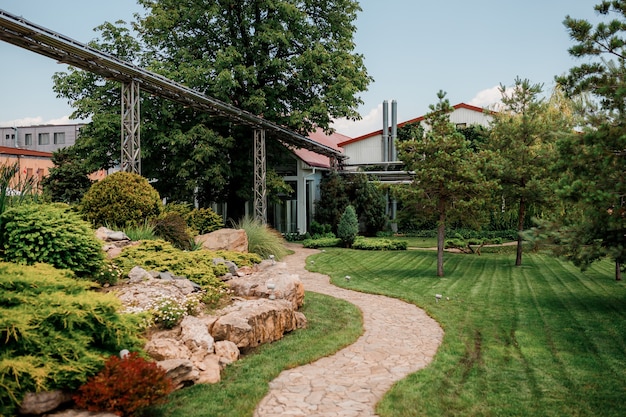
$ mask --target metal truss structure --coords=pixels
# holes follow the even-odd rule
[[[122,83],[122,169],[140,173],[141,164],[140,159],[139,99],[140,89],[154,95],[166,98],[197,110],[225,118],[235,123],[252,127],[255,132],[255,165],[257,155],[265,154],[264,146],[265,132],[288,146],[307,149],[341,162],[346,157],[338,151],[262,118],[216,99],[205,95],[159,75],[146,70],[55,32],[0,9],[0,40],[51,58],[60,63],[64,63]],[[257,175],[255,167],[255,206],[256,204],[256,190],[265,190],[265,167],[262,175]],[[266,208],[262,215],[262,220],[266,221]],[[263,145],[263,150],[256,149],[258,143]],[[265,193],[261,192],[258,197],[265,199]],[[264,138],[257,141],[257,134]],[[263,181],[262,185],[256,182]]]

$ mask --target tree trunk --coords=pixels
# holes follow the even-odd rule
[[[524,225],[525,212],[526,210],[524,197],[521,197],[520,199],[518,215],[518,228],[517,249],[515,265],[520,267],[522,264],[522,237],[521,232],[523,231]]]
[[[440,201],[439,208],[438,234],[437,241],[437,273],[438,277],[444,277],[443,261],[443,257],[445,240],[445,224],[446,218],[445,207],[445,203]]]
[[[621,269],[621,265],[619,261],[616,261],[615,266],[615,273],[616,281],[621,281],[622,277]]]

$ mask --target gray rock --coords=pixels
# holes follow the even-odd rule
[[[21,414],[43,414],[55,410],[60,406],[71,401],[72,397],[71,393],[58,390],[50,391],[34,393],[28,392],[24,397],[18,411]]]

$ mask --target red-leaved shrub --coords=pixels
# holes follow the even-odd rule
[[[162,400],[173,390],[172,382],[163,369],[159,368],[156,363],[147,361],[134,352],[122,359],[116,356],[111,356],[106,362],[103,369],[80,388],[74,398],[77,406],[92,411],[103,411],[112,412],[120,416],[133,416],[137,412],[146,407]]]

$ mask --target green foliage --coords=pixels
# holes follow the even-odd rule
[[[200,208],[191,210],[185,217],[188,225],[199,234],[204,234],[209,233],[224,227],[224,223],[222,218],[210,208]]]
[[[412,210],[415,215],[431,221],[436,218],[438,233],[438,275],[443,277],[443,254],[446,225],[460,220],[467,224],[480,224],[482,220],[481,209],[485,201],[496,187],[495,181],[488,180],[482,168],[488,162],[485,154],[473,152],[467,139],[457,130],[455,124],[451,123],[449,116],[453,109],[442,90],[437,95],[439,100],[437,104],[429,106],[430,110],[425,117],[425,123],[431,127],[422,139],[404,141],[398,144],[398,158],[405,162],[407,170],[416,172],[411,187],[402,187],[403,204]]]
[[[124,275],[122,270],[119,266],[114,263],[109,259],[105,259],[105,260],[99,272],[92,276],[91,277],[92,280],[102,285],[107,284],[116,284]]]
[[[309,132],[318,126],[328,128],[334,118],[358,118],[359,93],[365,91],[370,81],[361,55],[354,52],[353,37],[359,5],[355,0],[333,0],[320,5],[306,2],[295,4],[289,1],[251,3],[243,2],[237,5],[237,13],[224,13],[224,6],[195,0],[185,4],[178,2],[154,2],[141,0],[146,12],[128,25],[106,23],[97,28],[102,39],[89,43],[93,47],[144,68],[148,67],[173,80],[281,125],[302,133]],[[146,177],[158,179],[155,185],[163,197],[179,201],[190,201],[195,194],[203,205],[212,201],[238,201],[250,188],[249,168],[252,131],[160,98],[147,96],[142,98],[142,172]],[[55,74],[55,93],[73,103],[77,117],[93,120],[81,134],[80,153],[88,163],[115,166],[119,154],[119,89],[112,82],[91,73],[70,69],[68,73]],[[176,33],[204,33],[202,37],[189,36],[171,37]]]
[[[101,246],[89,224],[83,220],[66,205],[61,203],[39,204],[23,205],[7,210],[0,216],[3,226],[1,241],[3,242],[4,259],[20,263],[32,264],[38,262],[45,262],[62,269],[70,269],[80,276],[94,276],[101,270],[103,259],[103,254]]]
[[[549,208],[554,205],[554,195],[553,186],[556,178],[551,170],[557,158],[555,143],[557,136],[565,132],[569,133],[574,125],[571,106],[556,89],[550,100],[541,99],[542,86],[517,78],[511,91],[501,86],[503,108],[499,112],[494,114],[489,137],[482,147],[490,153],[492,174],[499,179],[502,189],[497,198],[502,199],[502,207],[506,201],[516,207],[517,230],[521,232],[528,223],[531,205],[536,211],[544,208]],[[522,265],[522,241],[519,239],[516,265]]]
[[[158,192],[150,185],[146,179],[137,174],[126,172],[116,172],[95,183],[84,196],[80,207],[82,216],[96,226],[102,226],[108,224],[114,224],[120,227],[136,224],[141,224],[145,221],[154,218],[162,212],[162,203]]]
[[[303,247],[308,248],[316,248],[333,247],[337,247],[341,245],[342,241],[340,238],[330,237],[322,237],[318,238],[306,239],[302,241]]]
[[[183,217],[176,213],[167,213],[153,221],[155,235],[171,243],[176,247],[183,250],[191,250],[191,242],[192,238],[187,229],[187,223]]]
[[[78,407],[94,412],[112,412],[121,416],[134,416],[141,415],[141,411],[147,407],[164,401],[167,395],[171,393],[174,389],[173,383],[164,370],[154,362],[149,362],[134,352],[125,357],[111,356],[105,363],[103,369],[80,388],[74,399]]]
[[[359,222],[363,226],[362,233],[368,236],[373,236],[379,231],[384,229],[388,220],[386,213],[386,199],[382,189],[365,174],[358,174],[350,177],[347,188],[350,194],[352,203],[358,216]]]
[[[339,223],[337,227],[337,236],[343,243],[347,247],[351,247],[355,240],[357,236],[358,232],[358,222],[355,211],[353,206],[349,205],[346,208],[340,219]]]
[[[571,56],[584,59],[584,63],[571,69],[568,75],[556,78],[568,94],[575,97],[582,96],[580,103],[584,129],[577,134],[562,135],[558,144],[559,162],[554,170],[561,175],[557,188],[557,193],[566,208],[541,224],[542,231],[561,246],[556,251],[583,268],[608,256],[615,262],[615,279],[621,280],[621,271],[626,270],[626,127],[624,122],[626,111],[626,67],[624,59],[626,40],[626,3],[622,1],[603,1],[594,7],[601,21],[594,26],[588,21],[567,16],[564,23],[570,36],[575,43],[569,50]]]
[[[333,228],[333,232],[336,232],[336,228],[343,212],[350,202],[347,196],[346,185],[341,176],[333,170],[329,175],[323,178],[320,184],[320,199],[315,202],[315,220],[321,224],[330,224]]]
[[[241,229],[245,230],[248,240],[248,251],[257,254],[266,260],[270,255],[274,256],[276,260],[280,260],[289,253],[285,246],[285,241],[280,233],[255,219],[248,217],[243,217],[235,226],[236,229]]]
[[[80,202],[85,194],[91,186],[92,182],[88,176],[90,173],[77,157],[75,153],[69,148],[63,148],[54,152],[52,156],[53,167],[49,169],[49,175],[44,178],[42,182],[43,192],[50,197],[51,201],[71,204]]]
[[[115,295],[90,292],[91,283],[75,279],[71,272],[58,270],[49,265],[20,266],[10,263],[0,263],[0,339],[2,343],[0,354],[0,415],[14,415],[13,410],[26,392],[35,392],[58,389],[76,389],[100,368],[103,362],[102,356],[116,353],[123,349],[136,349],[142,345],[136,337],[138,324],[134,317],[118,314],[121,305]]]
[[[150,240],[155,240],[158,238],[155,232],[155,226],[150,222],[146,220],[141,224],[135,224],[129,225],[123,228],[124,233],[128,236],[131,241]]]
[[[332,234],[332,225],[328,224],[321,224],[314,220],[312,220],[309,226],[309,230],[310,234],[314,237],[325,237]],[[334,238],[334,233],[333,236]]]
[[[37,201],[37,185],[34,177],[23,179],[19,178],[19,162],[12,164],[0,164],[0,215],[8,208]]]
[[[352,245],[352,249],[369,250],[406,250],[408,246],[408,241],[386,239],[384,238],[371,238],[357,237]]]
[[[170,329],[176,326],[186,316],[194,313],[199,304],[199,297],[194,297],[192,293],[192,296],[185,297],[184,299],[179,299],[169,296],[163,296],[153,301],[150,310],[154,324],[162,327],[166,329]]]

